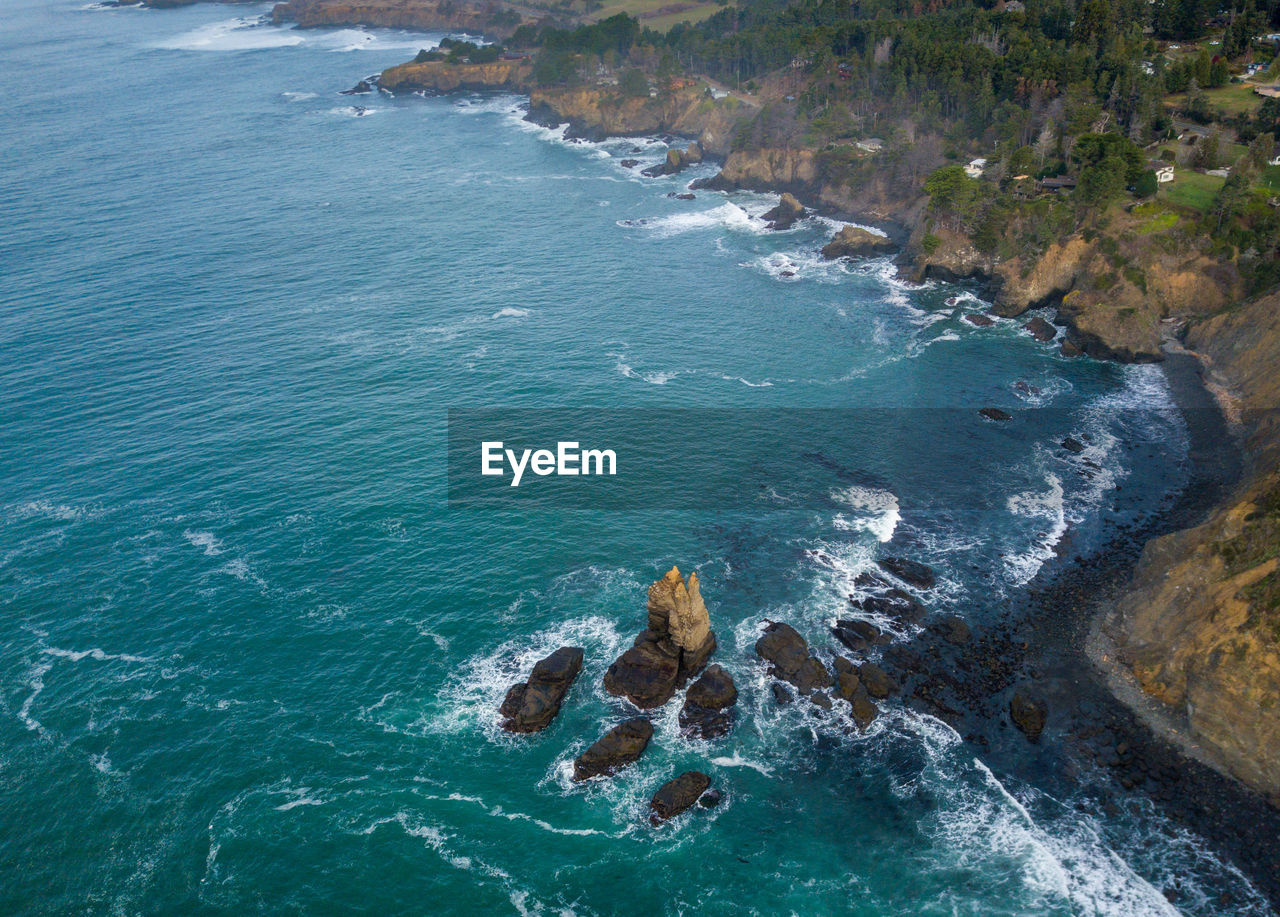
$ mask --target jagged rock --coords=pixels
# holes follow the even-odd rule
[[[860,730],[865,730],[874,720],[878,715],[879,709],[871,699],[865,686],[859,685],[852,693],[848,699],[851,707],[851,715]]]
[[[931,589],[937,583],[934,571],[926,565],[909,559],[892,557],[882,559],[877,562],[879,566],[907,584],[924,589]]]
[[[963,645],[968,643],[972,636],[970,627],[962,618],[955,616],[946,616],[936,621],[930,628],[947,642],[953,645]]]
[[[860,681],[871,697],[878,699],[886,699],[898,690],[898,685],[890,675],[881,667],[871,662],[865,662],[859,668],[858,673]]]
[[[684,201],[697,199],[695,194],[686,192],[687,193],[680,193],[675,195],[675,199]]]
[[[883,596],[872,596],[861,599],[850,599],[851,605],[868,613],[879,614],[909,623],[918,623],[927,614],[927,609],[913,596],[901,589],[895,587],[890,589]]]
[[[341,91],[340,94],[345,95],[350,95],[365,94],[373,92],[375,88],[376,82],[372,82],[368,79],[363,79],[350,89]]]
[[[709,626],[709,615],[700,594],[697,573],[691,573],[687,583],[675,566],[650,587],[647,607],[649,627],[638,636],[634,646],[622,654],[609,668],[604,679],[605,690],[617,696],[625,696],[640,708],[649,709],[666,703],[676,690],[701,672],[716,649],[716,639]]]
[[[811,703],[823,710],[831,710],[833,705],[830,696],[824,692],[816,691],[809,696]]]
[[[1024,689],[1019,688],[1010,700],[1009,709],[1010,717],[1017,728],[1032,742],[1038,742],[1047,720],[1047,705],[1041,700],[1033,697]]]
[[[693,806],[707,791],[710,785],[710,778],[705,773],[690,771],[682,774],[663,785],[652,797],[650,807],[652,812],[651,820],[656,823],[675,817]]]
[[[642,640],[621,655],[608,669],[604,678],[604,687],[611,695],[625,696],[640,709],[650,709],[666,703],[676,692],[680,663],[678,651],[668,642]]]
[[[867,653],[873,645],[882,645],[888,642],[888,637],[876,626],[868,622],[856,619],[838,619],[831,632],[842,644],[855,653]]]
[[[821,250],[822,257],[832,260],[844,257],[855,257],[882,252],[894,248],[894,243],[886,237],[872,233],[861,227],[845,224]]]
[[[704,808],[713,808],[719,805],[723,796],[717,789],[710,789],[700,797],[698,801],[700,806]]]
[[[501,726],[508,731],[518,733],[534,733],[546,728],[556,716],[568,691],[580,672],[584,654],[583,649],[563,646],[536,664],[527,682],[514,685],[510,688],[500,708],[500,714],[505,718]]]
[[[790,691],[786,686],[779,682],[774,682],[771,686],[771,691],[775,701],[780,706],[790,704],[793,699]]]
[[[1072,437],[1068,436],[1061,443],[1062,448],[1073,453],[1079,453],[1083,452],[1085,448],[1084,444]]]
[[[1057,328],[1039,316],[1034,316],[1031,320],[1024,324],[1023,328],[1031,334],[1037,341],[1046,342],[1053,340],[1057,334]]]
[[[694,164],[701,163],[703,156],[700,146],[695,141],[684,151],[677,149],[669,149],[664,161],[654,166],[642,170],[642,174],[649,177],[658,177],[675,174]]]
[[[639,160],[633,159],[623,159],[620,163],[621,166],[628,169],[632,169],[639,164]]]
[[[840,672],[837,676],[837,690],[840,697],[849,702],[851,702],[861,686],[861,682],[857,671],[851,668],[850,670]]]
[[[977,313],[972,313],[965,316],[965,320],[978,327],[988,327],[994,325],[994,320],[985,314]]]
[[[1069,339],[1063,341],[1060,348],[1060,353],[1063,357],[1072,358],[1082,356],[1084,352],[1079,345]]]
[[[643,753],[653,735],[653,727],[648,719],[637,717],[623,722],[609,731],[575,759],[573,780],[580,781],[599,776],[609,776],[635,762]]]
[[[785,623],[772,622],[766,627],[764,635],[758,640],[755,647],[757,654],[771,664],[771,673],[795,686],[800,693],[808,696],[813,690],[832,686],[831,674],[822,662],[811,655],[807,643],[801,635]]]
[[[787,192],[782,194],[778,205],[763,214],[762,219],[769,222],[771,229],[778,230],[790,229],[799,220],[808,215],[805,209],[791,193]]]
[[[979,410],[980,415],[993,421],[1004,422],[1012,419],[1012,415],[1001,409],[991,407],[987,407]]]
[[[737,701],[738,693],[731,675],[719,665],[711,665],[689,688],[679,719],[680,727],[689,735],[705,739],[715,738],[727,734],[733,723],[733,708]]]

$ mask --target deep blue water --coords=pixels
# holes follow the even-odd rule
[[[812,221],[783,234],[763,228],[768,195],[667,197],[699,174],[646,180],[618,164],[638,142],[646,165],[666,154],[657,139],[578,145],[520,121],[519,98],[395,99],[335,93],[441,37],[345,30],[301,33],[254,24],[263,7],[205,5],[163,13],[10,0],[0,37],[0,602],[0,911],[7,913],[250,913],[1167,914],[1174,880],[1190,913],[1256,913],[1261,904],[1231,865],[1137,798],[1109,814],[1097,805],[1087,775],[1064,797],[1006,778],[943,724],[890,703],[867,735],[851,737],[799,705],[776,709],[751,648],[764,618],[791,621],[828,657],[827,627],[875,557],[906,552],[943,573],[929,607],[981,622],[1009,606],[1069,529],[1079,551],[1177,493],[1184,434],[1159,369],[1065,360],[1009,322],[978,330],[960,319],[982,303],[962,287],[898,283],[887,260],[827,265],[813,254],[834,224]],[[456,406],[528,409],[900,408],[902,430],[850,430],[848,459],[865,482],[807,460],[724,504],[606,512],[449,509],[444,421]],[[675,701],[657,715],[656,739],[639,765],[603,785],[572,786],[567,763],[626,710],[599,687],[603,671],[643,625],[645,587],[674,563],[700,572],[725,664],[743,692],[735,732],[710,746],[679,737]],[[502,735],[495,710],[507,685],[564,642],[586,648],[586,668],[556,724],[535,738]],[[707,770],[726,802],[655,831],[643,816],[654,788],[688,768]],[[1042,409],[1013,432],[973,414],[986,405]],[[676,461],[697,431],[664,429]],[[1063,435],[1090,434],[1083,457],[1056,448]],[[801,433],[779,425],[778,443],[794,446]]]

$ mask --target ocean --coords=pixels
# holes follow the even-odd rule
[[[1186,431],[1159,368],[1067,359],[1008,320],[977,328],[962,317],[987,306],[978,287],[900,281],[889,258],[826,263],[816,251],[839,223],[819,217],[775,233],[760,219],[777,197],[742,193],[671,197],[715,166],[650,180],[620,161],[665,157],[663,137],[579,144],[525,121],[518,96],[341,96],[338,91],[444,37],[360,29],[297,31],[260,22],[269,6],[211,4],[161,11],[8,0],[1,39],[0,213],[0,911],[9,914],[349,913],[1027,915],[1259,914],[1266,903],[1227,858],[1138,793],[1104,804],[1100,772],[1018,774],[938,720],[893,699],[864,735],[801,703],[777,707],[753,645],[766,619],[791,622],[828,661],[857,576],[891,553],[923,560],[940,572],[924,603],[982,629],[1064,561],[1168,506],[1185,482]],[[773,425],[779,455],[767,481],[708,499],[607,509],[450,504],[446,438],[450,409],[529,411],[665,413],[821,410],[851,418],[848,435],[815,459],[806,426]],[[674,564],[699,571],[724,665],[742,693],[733,732],[708,744],[678,734],[678,699],[654,714],[655,739],[642,760],[613,779],[580,786],[569,779],[571,760],[629,709],[601,688],[602,673],[644,625],[646,587]],[[585,668],[554,725],[536,737],[505,735],[496,711],[506,689],[544,655],[566,643],[586,650]],[[706,771],[724,802],[654,828],[646,817],[653,790],[688,769]],[[760,443],[758,431],[707,437],[675,422],[658,431],[672,459],[713,446],[728,457]],[[985,405],[1020,413],[1011,425],[981,419]],[[887,412],[888,424],[857,424],[866,411]]]

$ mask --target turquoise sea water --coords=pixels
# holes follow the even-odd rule
[[[799,706],[776,709],[751,648],[764,618],[791,621],[824,653],[857,573],[888,552],[921,558],[943,573],[927,604],[981,622],[1009,607],[1071,528],[1079,551],[1177,493],[1183,432],[1158,369],[1064,360],[1008,322],[977,330],[959,318],[982,303],[963,287],[901,284],[887,260],[831,265],[814,256],[831,223],[771,234],[759,218],[775,199],[749,194],[667,197],[710,170],[646,180],[618,163],[666,154],[657,138],[577,145],[522,121],[517,97],[344,97],[335,93],[441,37],[345,29],[303,33],[256,24],[265,7],[205,5],[161,13],[12,0],[1,14],[0,291],[0,911],[6,913],[1171,914],[1166,888],[1189,913],[1258,913],[1262,903],[1227,861],[1136,796],[1120,809],[1097,806],[1089,773],[1036,786],[1008,777],[944,725],[892,702],[867,736],[851,736]],[[852,477],[810,461],[729,505],[604,512],[466,510],[446,506],[445,421],[453,408],[896,408],[907,426],[948,407],[966,422],[902,440],[851,430]],[[645,587],[673,563],[699,570],[725,664],[743,693],[734,733],[711,745],[678,737],[675,701],[656,715],[656,739],[639,765],[602,785],[572,786],[568,762],[627,710],[599,687],[603,671],[643,625]],[[585,647],[586,668],[555,725],[536,738],[503,735],[495,712],[506,686],[563,643]],[[726,802],[653,830],[644,815],[655,787],[691,767],[708,771]],[[1046,408],[1017,432],[970,418],[986,405]],[[946,494],[961,478],[985,499],[954,504]],[[1066,455],[1055,440],[1089,433],[1084,457]],[[695,434],[668,429],[673,458]]]

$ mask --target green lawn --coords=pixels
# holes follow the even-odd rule
[[[726,4],[696,0],[605,0],[605,5],[587,17],[590,21],[596,22],[618,13],[626,13],[638,19],[642,26],[664,33],[681,21],[698,22],[725,8]]]
[[[1222,178],[1189,171],[1177,170],[1173,182],[1160,185],[1158,196],[1160,200],[1176,207],[1205,213],[1210,207],[1218,191],[1226,181]]]
[[[1247,83],[1234,83],[1222,87],[1205,90],[1205,94],[1209,102],[1210,109],[1222,115],[1233,115],[1252,111],[1261,105],[1262,98],[1254,93],[1252,85]],[[1186,93],[1180,93],[1166,97],[1166,104],[1179,110],[1186,109]]]
[[[1137,228],[1138,233],[1147,234],[1163,231],[1171,228],[1176,225],[1179,219],[1177,212],[1158,202],[1153,201],[1138,205],[1132,210],[1133,215],[1143,221]]]
[[[1261,185],[1271,190],[1280,190],[1280,166],[1267,166],[1263,171],[1260,180]]]

